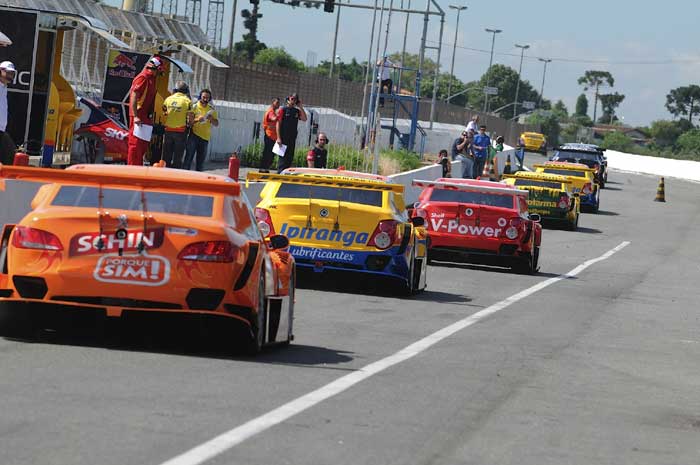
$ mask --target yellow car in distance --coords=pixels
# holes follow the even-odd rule
[[[529,213],[538,213],[544,221],[563,222],[569,230],[577,230],[580,211],[580,202],[579,195],[572,192],[572,182],[569,177],[544,173],[521,171],[511,175],[503,175],[504,183],[530,192],[527,201]]]
[[[571,179],[574,193],[580,194],[581,211],[587,210],[595,212],[599,211],[600,201],[600,190],[595,178],[595,169],[579,163],[557,162],[546,162],[546,163],[532,165],[536,172],[540,172],[565,176],[567,176]]]
[[[523,132],[520,136],[518,142],[518,146],[523,148],[526,150],[524,151],[540,153],[546,156],[547,154],[547,142],[545,137],[543,134],[535,132]]]
[[[367,274],[369,279],[384,277],[396,285],[402,293],[411,294],[421,291],[426,287],[427,269],[427,235],[424,218],[409,218],[403,198],[404,185],[392,183],[384,176],[334,169],[291,168],[280,174],[248,173],[247,180],[266,181],[255,212],[259,227],[264,236],[269,237],[279,234],[285,234],[290,242],[289,252],[295,257],[297,268],[321,273],[333,270],[337,271]]]

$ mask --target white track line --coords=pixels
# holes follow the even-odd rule
[[[474,324],[495,313],[559,281],[576,276],[590,266],[606,259],[631,243],[626,241],[596,258],[588,260],[565,274],[550,278],[522,291],[452,324],[408,346],[392,355],[372,363],[356,371],[337,379],[326,385],[228,431],[165,462],[161,465],[195,465],[200,464],[221,454],[255,435],[273,427],[302,412],[399,363],[412,358],[455,333]]]

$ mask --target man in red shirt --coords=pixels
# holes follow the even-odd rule
[[[260,172],[268,173],[274,158],[273,148],[277,138],[277,132],[276,125],[278,116],[277,115],[280,104],[279,98],[273,98],[270,106],[266,111],[263,118],[264,136],[264,144],[260,168]]]
[[[156,79],[158,71],[163,71],[163,59],[155,54],[148,61],[144,69],[133,80],[130,90],[130,96],[129,100],[130,110],[130,119],[128,141],[128,165],[143,165],[143,158],[149,147],[150,141],[150,136],[147,141],[144,134],[141,139],[134,134],[134,129],[136,125],[142,129],[146,126],[153,127],[153,116],[156,93]]]

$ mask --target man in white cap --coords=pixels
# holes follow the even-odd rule
[[[158,73],[164,71],[164,66],[163,59],[157,55],[153,55],[148,61],[142,72],[137,75],[133,80],[130,90],[130,97],[129,101],[130,109],[130,120],[128,142],[128,165],[143,165],[143,157],[149,148],[150,140],[137,137],[134,133],[135,126],[143,127],[146,126],[153,126],[153,117],[156,94],[156,78]]]
[[[14,81],[16,70],[15,65],[9,61],[3,61],[0,65],[0,160],[3,164],[7,164],[11,165],[13,163],[15,146],[10,136],[6,131],[8,120],[7,86]]]

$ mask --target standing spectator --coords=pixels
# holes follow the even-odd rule
[[[307,116],[301,101],[295,92],[288,97],[285,107],[279,109],[276,126],[277,134],[276,143],[286,145],[286,151],[283,157],[280,157],[278,164],[278,173],[291,166],[293,162],[296,140],[298,132],[298,120],[307,121]]]
[[[443,149],[439,152],[437,164],[442,165],[442,177],[447,178],[451,177],[451,163],[448,154],[447,150]]]
[[[474,115],[470,121],[468,123],[466,129],[468,131],[472,131],[473,133],[477,133],[478,129],[479,116],[478,115]]]
[[[208,144],[211,137],[211,128],[219,126],[218,113],[211,103],[212,97],[210,89],[203,89],[200,93],[197,103],[192,106],[193,121],[190,134],[187,139],[186,150],[186,155],[183,168],[189,170],[191,169],[191,164],[196,155],[196,160],[195,167],[196,171],[203,171],[203,167],[207,152]]]
[[[384,57],[382,61],[381,58],[377,63],[378,69],[378,73],[377,78],[380,83],[379,88],[379,94],[384,93],[393,94],[393,82],[391,78],[391,68],[396,66],[388,57]],[[384,108],[384,98],[380,96],[379,101],[379,106]],[[386,87],[388,91],[384,92],[384,87]]]
[[[326,145],[329,141],[325,133],[320,132],[317,137],[315,146],[307,153],[307,164],[309,168],[327,168],[327,158],[328,152],[326,148]]]
[[[503,136],[498,136],[496,139],[496,143],[495,148],[496,152],[502,152],[504,149],[504,140]]]
[[[15,65],[9,61],[3,61],[0,65],[0,161],[3,164],[12,165],[14,161],[15,144],[10,136],[6,131],[8,119],[7,86],[13,82],[16,72]]]
[[[163,101],[163,110],[166,115],[165,128],[165,134],[162,159],[166,162],[166,166],[176,168],[181,168],[183,156],[186,146],[186,132],[189,114],[190,116],[192,112],[192,103],[188,95],[190,90],[184,81],[177,81],[173,93]]]
[[[461,162],[462,169],[461,178],[471,178],[473,173],[473,156],[471,150],[471,144],[472,140],[469,132],[463,131],[460,138],[456,139],[453,143],[452,150],[452,160],[456,160]]]
[[[474,138],[473,145],[474,161],[473,176],[475,179],[481,175],[483,171],[485,163],[487,159],[491,142],[490,137],[485,133],[486,129],[486,125],[481,125],[479,128],[479,132]]]
[[[150,58],[142,71],[134,79],[131,86],[129,99],[130,119],[128,141],[128,165],[143,165],[143,158],[148,150],[150,143],[150,139],[146,140],[139,138],[134,135],[134,127],[137,126],[141,127],[145,125],[152,127],[156,93],[156,81],[157,73],[164,70],[162,58],[156,55]]]
[[[452,145],[451,154],[452,161],[456,160],[459,154],[465,154],[468,143],[467,135],[467,131],[463,131],[460,137],[455,140]]]
[[[264,138],[264,144],[261,162],[259,171],[263,173],[269,173],[269,169],[274,158],[273,148],[276,140],[277,140],[277,129],[278,111],[280,106],[280,102],[279,98],[275,97],[266,111],[263,118]]]

